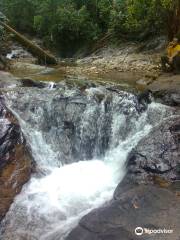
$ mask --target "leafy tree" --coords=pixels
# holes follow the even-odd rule
[[[55,47],[60,50],[61,54],[69,56],[76,52],[79,48],[90,45],[97,39],[101,37],[108,32],[111,32],[115,37],[120,39],[122,35],[132,39],[140,40],[160,34],[167,34],[170,40],[174,35],[178,33],[180,26],[180,0],[0,0],[0,7],[10,20],[11,24],[21,31],[26,33],[35,34],[42,38],[47,46]]]
[[[34,19],[33,15],[35,10],[34,7],[33,1],[29,0],[3,0],[3,6],[4,12],[11,21],[11,23],[19,29],[19,30],[27,32],[33,32],[33,23]]]
[[[86,7],[84,5],[78,10],[76,5],[70,2],[65,4],[63,2],[58,5],[54,4],[54,9],[52,9],[52,1],[46,1],[46,4],[43,3],[38,12],[39,14],[34,17],[34,26],[36,30],[40,35],[44,37],[46,44],[51,45],[53,42],[57,48],[61,50],[61,53],[67,52],[67,54],[71,54],[75,52],[79,47],[86,43],[86,44],[95,39],[98,31],[96,30],[98,29],[97,24],[93,23],[92,19],[91,19]]]

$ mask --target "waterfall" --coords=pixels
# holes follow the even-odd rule
[[[19,240],[23,239],[34,240],[64,240],[69,232],[78,223],[79,219],[93,209],[105,203],[111,199],[116,186],[122,179],[125,173],[124,165],[128,154],[141,138],[147,134],[155,124],[163,120],[167,115],[170,110],[166,107],[160,104],[154,103],[148,104],[146,111],[141,111],[141,107],[135,95],[121,91],[113,92],[103,87],[90,88],[83,92],[76,88],[70,88],[64,85],[58,88],[39,89],[33,88],[23,88],[6,93],[6,102],[8,106],[18,118],[23,132],[32,151],[32,153],[37,165],[37,169],[36,173],[32,175],[31,179],[23,188],[21,192],[16,198],[5,218],[2,224],[2,229],[0,235],[2,240]]]

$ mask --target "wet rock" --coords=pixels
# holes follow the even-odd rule
[[[137,96],[138,102],[139,104],[138,105],[141,111],[143,111],[147,109],[149,103],[150,104],[152,101],[152,92],[149,90],[145,90],[145,91],[141,93]]]
[[[139,110],[137,110],[138,104],[137,96],[118,90],[113,93],[105,87],[101,86],[95,88],[87,85],[85,91],[75,87],[66,84],[60,88],[57,86],[52,92],[47,88],[43,89],[37,88],[20,88],[15,91],[5,93],[7,105],[16,110],[17,114],[23,119],[32,131],[42,132],[45,142],[52,147],[53,150],[56,154],[56,158],[63,163],[70,163],[76,161],[87,159],[92,159],[93,157],[102,156],[111,144],[118,144],[114,138],[118,137],[124,140],[129,132],[134,131],[134,121],[137,121],[140,115]],[[114,119],[118,113],[126,123],[123,128],[119,128],[117,136],[113,136],[114,133],[111,125],[115,124]]]
[[[22,87],[31,87],[44,88],[48,86],[48,83],[40,81],[36,81],[32,79],[25,78],[20,80],[22,84]]]
[[[155,81],[148,86],[148,89],[152,91],[153,95],[156,100],[157,101],[170,106],[180,106],[180,75],[174,75],[171,73],[166,73],[168,74],[163,74]]]
[[[56,84],[52,82],[50,82],[35,80],[28,78],[22,78],[22,79],[14,77],[13,75],[9,73],[4,71],[0,71],[0,88],[5,89],[19,87],[25,87],[32,88],[30,87],[43,88],[55,88],[56,86]],[[62,87],[60,83],[59,86],[60,87]]]
[[[171,91],[163,90],[157,91],[156,90],[153,94],[156,100],[158,100],[158,101],[170,106],[180,106],[180,91],[179,89],[175,89],[177,90]]]
[[[163,189],[153,186],[140,185],[142,186],[135,186],[131,189],[124,192],[117,196],[115,200],[100,208],[96,209],[81,219],[78,226],[70,233],[66,240],[117,240],[121,239],[126,240],[133,240],[140,239],[145,240],[152,239],[152,235],[144,233],[142,236],[135,236],[135,228],[139,227],[151,229],[166,229],[175,231],[171,234],[153,234],[153,239],[156,240],[177,240],[180,233],[179,227],[180,221],[180,199],[176,197],[174,193],[166,189]]]
[[[141,183],[147,183],[154,182],[154,176],[161,176],[164,180],[169,181],[174,181],[180,180],[180,174],[179,170],[180,160],[180,120],[179,116],[177,117],[172,117],[165,121],[161,124],[156,127],[145,137],[141,140],[133,151],[129,155],[127,162],[127,169],[128,171],[126,177],[126,184],[131,182],[140,184]]]
[[[1,188],[0,195],[0,221],[2,220],[9,208],[14,198],[20,191],[24,183],[28,181],[30,177],[32,166],[32,158],[27,146],[19,125],[17,120],[9,110],[4,106],[2,98],[0,100],[0,190]]]
[[[74,77],[73,78],[71,77],[69,78],[65,81],[66,85],[70,87],[70,88],[75,87],[76,87],[82,91],[82,92],[86,90],[88,88],[92,87],[96,87],[96,84],[93,82],[89,81],[85,78],[81,77],[76,77],[78,78]]]

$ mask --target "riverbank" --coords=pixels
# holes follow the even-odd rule
[[[164,48],[165,44],[165,39],[159,39],[160,43],[159,43],[153,48],[149,46],[148,47],[148,43],[141,43],[125,42],[121,43],[118,47],[116,46],[107,46],[98,50],[89,56],[83,58],[76,61],[78,67],[83,69],[80,70],[85,73],[91,72],[95,74],[100,74],[105,72],[106,73],[110,71],[115,70],[119,72],[140,72],[144,73],[151,72],[158,72],[159,68],[160,57]]]
[[[160,67],[160,58],[164,51],[166,43],[167,42],[162,36],[161,38],[139,44],[140,43],[121,43],[119,47],[107,46],[98,50],[87,57],[76,59],[59,59],[59,64],[55,66],[42,66],[38,65],[36,59],[24,49],[17,44],[12,45],[12,52],[8,54],[9,62],[10,72],[17,77],[43,81],[47,81],[58,82],[68,78],[87,80],[108,82],[120,86],[124,89],[133,88],[139,91],[149,90],[156,94],[156,95],[163,94],[167,95],[167,91],[171,95],[176,95],[176,99],[175,102],[179,101],[178,98],[180,86],[180,76],[171,74],[162,73]]]
[[[6,67],[15,77],[35,80],[36,81],[42,81],[59,82],[65,79],[73,79],[82,81],[87,80],[98,82],[103,82],[117,85],[124,90],[133,89],[136,91],[144,91],[149,90],[153,92],[156,96],[164,99],[165,103],[179,105],[180,85],[179,75],[168,74],[161,72],[160,59],[165,49],[166,43],[166,38],[161,37],[141,43],[123,42],[117,46],[119,47],[110,45],[104,47],[97,50],[87,57],[81,57],[74,59],[59,59],[57,66],[46,66],[38,65],[36,57],[34,57],[25,49],[17,43],[10,42],[9,47],[9,51],[7,55],[8,61],[6,63]],[[39,45],[41,41],[37,39],[32,40]]]
[[[96,81],[102,79],[105,81],[123,85],[131,85],[134,87],[145,78],[145,82],[157,78],[159,75],[159,63],[162,50],[162,39],[161,44],[156,46],[156,51],[152,53],[152,47],[148,50],[142,50],[142,44],[128,43],[123,43],[118,47],[105,47],[99,50],[87,57],[76,59],[59,59],[59,64],[55,66],[42,66],[38,65],[36,59],[18,44],[13,44],[11,48],[11,52],[8,53],[10,72],[17,77],[23,78],[26,77],[36,80],[54,81],[57,82],[63,80],[67,76],[75,76]]]

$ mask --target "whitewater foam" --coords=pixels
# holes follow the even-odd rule
[[[52,146],[46,142],[41,132],[33,129],[30,124],[26,123],[18,113],[16,113],[26,137],[32,149],[33,155],[37,163],[41,169],[44,175],[33,175],[29,183],[24,186],[22,191],[16,198],[14,203],[8,213],[4,222],[4,233],[1,238],[10,240],[14,239],[19,240],[24,237],[30,240],[63,240],[72,228],[77,224],[79,219],[93,209],[103,204],[111,199],[116,186],[122,179],[125,173],[124,165],[128,154],[143,136],[149,133],[153,125],[149,115],[154,114],[159,121],[166,115],[166,111],[162,105],[158,105],[153,103],[149,105],[147,111],[141,114],[137,113],[133,104],[133,100],[120,97],[116,95],[111,109],[110,109],[112,116],[110,146],[103,155],[96,154],[93,158],[64,165],[63,163],[59,165],[58,154],[53,150]],[[80,135],[83,142],[91,131],[98,132],[99,142],[102,134],[101,123],[107,116],[104,105],[104,101],[98,105],[87,105],[81,122]],[[92,129],[91,121],[99,108],[98,120],[96,124],[96,128]],[[122,104],[129,110],[128,120],[127,114],[122,111]],[[125,128],[126,135],[121,134]]]

